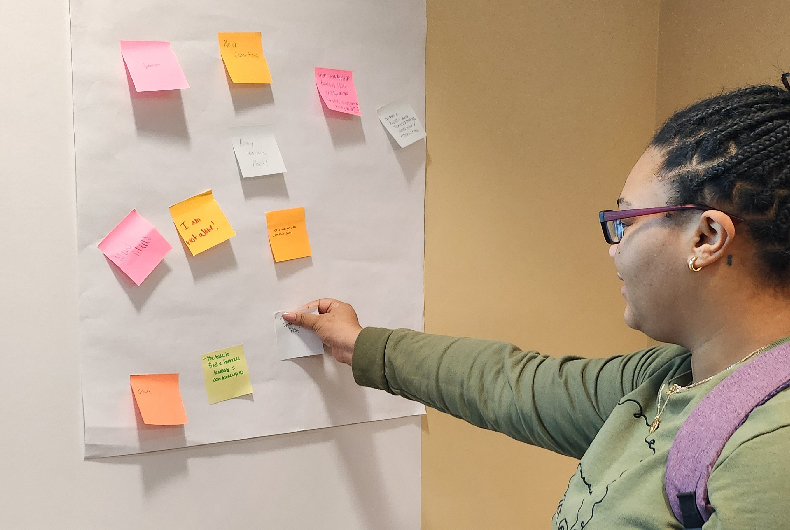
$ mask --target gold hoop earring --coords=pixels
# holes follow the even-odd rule
[[[698,257],[694,256],[688,260],[688,265],[689,269],[693,272],[698,272],[703,268],[701,267],[696,267],[695,264],[697,258]]]

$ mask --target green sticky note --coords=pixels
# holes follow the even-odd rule
[[[218,402],[253,393],[247,362],[244,352],[243,345],[237,345],[229,348],[215,351],[201,356],[201,362],[203,369],[207,394],[210,405]]]

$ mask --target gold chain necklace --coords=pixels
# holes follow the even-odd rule
[[[662,405],[662,394],[667,384],[691,372],[691,370],[685,372],[671,379],[660,387],[657,398],[657,413],[652,423],[651,423],[649,432],[652,434],[657,430],[660,424],[660,418],[668,404],[670,397],[677,393],[688,390],[708,382],[723,372],[727,371],[759,354],[768,349],[771,345],[764,346],[750,353],[740,360],[718,373],[696,382],[685,386],[674,384],[669,387],[666,393],[666,399]]]

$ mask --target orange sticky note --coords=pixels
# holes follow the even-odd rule
[[[170,213],[174,223],[183,240],[194,256],[235,236],[235,233],[210,190],[173,205],[169,207]]]
[[[218,33],[218,37],[221,55],[226,68],[233,83],[272,83],[271,75],[263,53],[261,32],[237,32],[235,33]]]
[[[267,227],[270,245],[275,261],[279,262],[311,256],[311,252],[306,225],[304,207],[276,211],[266,212]]]
[[[144,423],[150,425],[182,425],[188,423],[179,387],[179,374],[175,373],[168,374],[136,374],[130,375],[130,383],[134,397]]]

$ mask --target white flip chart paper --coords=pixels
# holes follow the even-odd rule
[[[366,326],[423,329],[424,149],[392,150],[375,113],[353,118],[323,109],[314,80],[315,67],[331,65],[355,71],[360,107],[373,109],[404,96],[423,114],[426,19],[425,1],[313,0],[298,2],[228,0],[224,2],[153,0],[122,3],[99,0],[70,0],[71,19],[79,277],[79,331],[86,456],[90,458],[154,451],[423,414],[423,405],[355,384],[350,368],[327,355],[282,362],[272,321],[274,313],[326,295],[352,303]],[[135,207],[170,241],[178,245],[139,287],[108,262],[96,246],[113,226]],[[192,89],[137,93],[118,52],[119,39],[162,39],[170,42]],[[194,256],[183,244],[167,208],[208,188],[231,222],[236,237]],[[178,427],[153,427],[140,423],[129,387],[130,374],[178,373],[180,391],[189,422]],[[238,27],[260,31],[273,83],[240,85],[228,80],[218,47],[217,33]],[[236,344],[244,344],[254,399],[239,398],[209,405],[199,356]],[[233,127],[272,124],[289,174],[242,179],[230,145]],[[302,206],[309,212],[311,256],[277,263],[271,259],[265,213]]]

